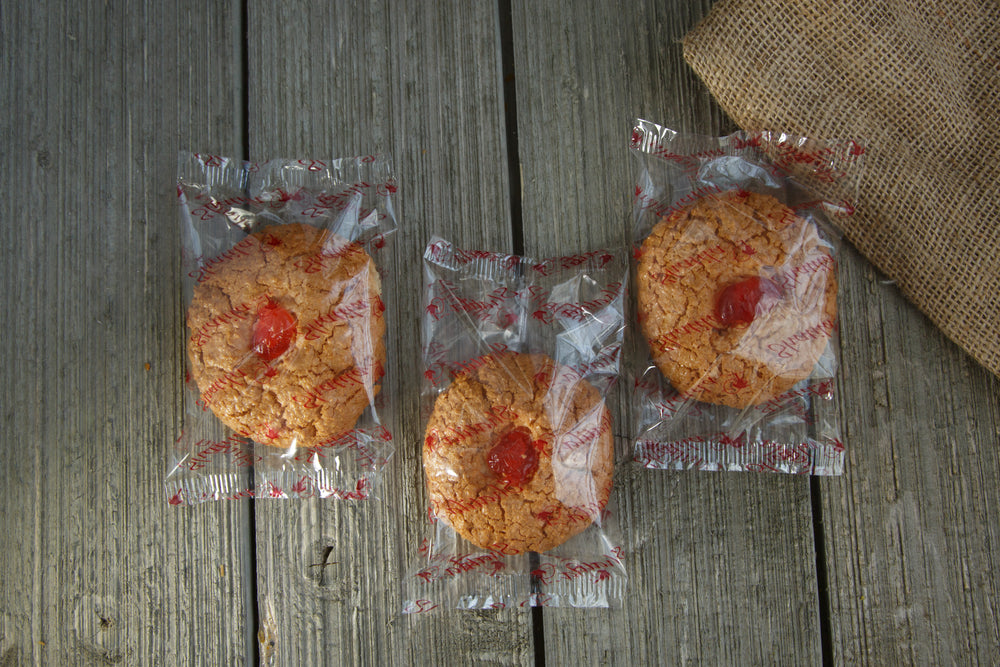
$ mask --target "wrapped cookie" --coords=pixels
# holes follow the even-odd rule
[[[436,237],[426,246],[423,333],[424,380],[422,390],[425,426],[421,458],[429,503],[430,533],[421,546],[419,560],[404,582],[407,614],[443,607],[477,609],[519,606],[609,606],[619,600],[626,579],[621,548],[616,546],[614,512],[610,507],[615,457],[613,420],[605,398],[618,377],[623,339],[627,263],[624,252],[601,251],[540,261],[489,252],[461,250]]]
[[[184,411],[181,432],[173,447],[166,489],[169,503],[180,504],[246,496],[363,499],[371,496],[378,472],[392,454],[391,437],[379,416],[385,401],[381,390],[386,362],[386,317],[382,265],[388,236],[397,228],[391,200],[396,189],[388,158],[375,156],[329,160],[275,160],[253,163],[216,156],[181,153],[179,161],[178,183],[183,251],[183,280],[186,330]]]
[[[631,349],[633,366],[635,457],[646,467],[671,469],[752,470],[829,475],[843,472],[844,451],[838,420],[836,374],[838,365],[837,260],[839,237],[829,218],[852,214],[864,148],[855,141],[824,142],[772,132],[739,133],[719,138],[685,135],[640,119],[632,130],[632,152],[639,166],[635,192],[633,268],[637,330]]]

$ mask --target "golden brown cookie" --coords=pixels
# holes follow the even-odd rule
[[[202,268],[186,318],[190,333],[187,348],[193,376],[201,392],[200,400],[228,426],[260,443],[280,447],[310,447],[322,445],[351,428],[377,393],[385,359],[383,310],[379,275],[373,261],[361,246],[307,224],[274,225],[252,234]]]
[[[660,220],[642,245],[638,269],[638,303],[641,326],[658,368],[680,393],[702,401],[742,408],[769,400],[809,376],[836,328],[836,262],[814,225],[771,196],[743,191],[729,191],[706,196]]]
[[[433,513],[475,545],[509,554],[552,549],[598,520],[610,496],[613,468],[613,440],[610,415],[598,390],[572,370],[541,354],[499,353],[474,360],[437,399],[427,427],[422,456]]]

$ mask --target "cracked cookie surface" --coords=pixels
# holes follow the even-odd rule
[[[836,264],[828,244],[820,236],[815,226],[769,195],[735,190],[706,196],[660,220],[643,243],[637,267],[639,321],[656,365],[679,393],[698,400],[741,408],[764,402],[783,393],[810,374],[836,328]]]
[[[472,360],[471,370],[459,375],[437,399],[426,430],[422,459],[433,513],[476,546],[509,554],[552,549],[598,520],[610,496],[613,470],[613,439],[610,414],[599,391],[575,372],[542,354],[500,353]]]
[[[187,349],[193,377],[201,393],[200,398],[228,427],[260,443],[282,448],[320,446],[352,428],[378,392],[385,359],[383,307],[378,270],[362,246],[315,227],[298,223],[271,226],[249,235],[214,261],[205,264],[186,315],[189,334]]]

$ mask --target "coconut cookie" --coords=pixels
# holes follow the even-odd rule
[[[542,354],[499,353],[474,360],[437,399],[426,429],[423,460],[433,513],[475,545],[509,554],[552,549],[598,520],[609,498],[613,471],[613,440],[610,415],[599,392],[577,373]]]
[[[260,443],[282,448],[321,446],[351,428],[379,391],[385,358],[383,305],[380,296],[380,278],[373,261],[360,245],[306,224],[273,225],[245,237],[239,244],[203,266],[186,316],[190,335],[187,346],[192,375],[201,392],[200,401],[232,429]]]
[[[743,191],[730,191],[706,196],[661,220],[642,244],[638,267],[638,315],[655,364],[680,393],[702,401],[741,408],[771,400],[810,375],[836,328],[836,262],[814,225],[771,196]]]

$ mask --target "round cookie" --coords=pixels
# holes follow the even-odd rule
[[[259,443],[285,448],[322,446],[351,428],[377,393],[385,359],[383,306],[380,296],[380,277],[372,259],[361,246],[321,229],[298,223],[270,226],[252,234],[202,268],[186,317],[190,335],[187,346],[192,373],[201,393],[199,403],[210,408],[227,426]]]
[[[433,513],[476,546],[509,554],[552,549],[598,520],[610,496],[613,470],[613,440],[610,415],[599,392],[576,372],[541,354],[500,353],[478,358],[437,399],[426,429],[423,461]]]
[[[640,323],[657,367],[680,393],[702,401],[741,408],[768,401],[809,376],[836,328],[836,264],[827,244],[820,238],[816,227],[771,196],[743,191],[729,191],[706,196],[661,220],[642,244],[638,268],[638,302]]]

